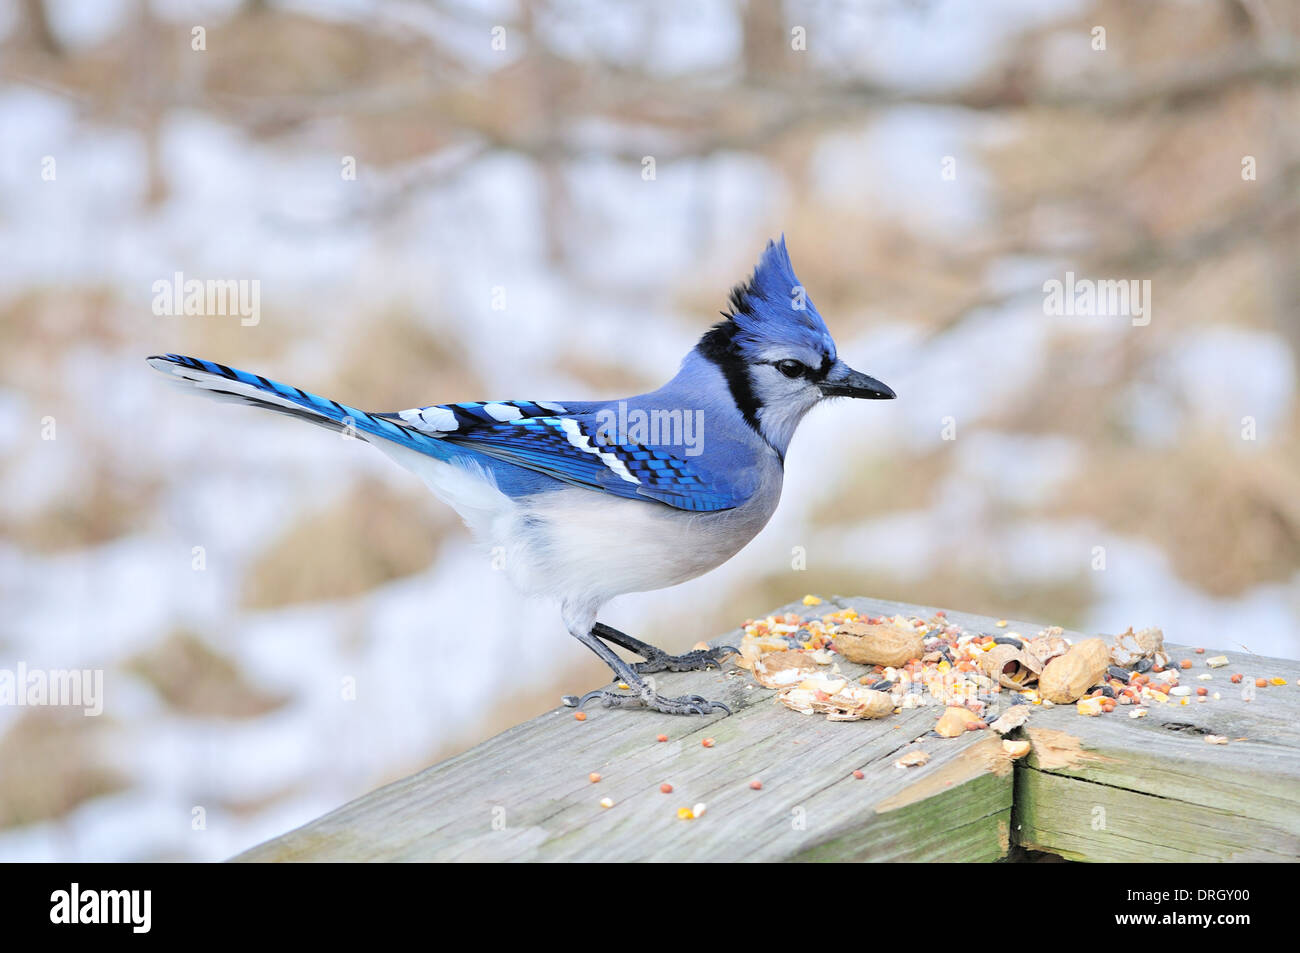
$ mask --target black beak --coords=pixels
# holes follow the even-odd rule
[[[819,384],[822,394],[827,397],[839,396],[862,399],[894,399],[897,395],[889,386],[880,381],[850,368],[838,360],[828,377]]]

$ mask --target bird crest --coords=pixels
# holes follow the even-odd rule
[[[728,320],[715,326],[724,331],[740,351],[758,350],[774,344],[803,346],[834,360],[836,355],[835,344],[819,313],[795,273],[782,235],[779,241],[769,241],[749,279],[733,288],[729,299],[730,311],[722,314]]]

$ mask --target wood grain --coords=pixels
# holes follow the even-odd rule
[[[927,706],[877,721],[835,723],[789,711],[738,670],[661,675],[660,690],[673,695],[696,693],[724,701],[736,711],[732,717],[691,718],[593,708],[582,723],[559,707],[417,775],[389,785],[234,858],[241,861],[606,860],[641,861],[998,860],[1014,843],[1078,860],[1294,860],[1300,853],[1300,699],[1298,663],[1215,651],[1199,656],[1175,647],[1174,656],[1197,659],[1196,675],[1208,655],[1227,654],[1234,662],[1205,682],[1224,697],[1206,704],[1152,706],[1147,719],[1129,719],[1124,708],[1098,718],[1079,717],[1072,707],[1036,708],[1021,734],[1034,745],[1030,756],[1013,765],[991,732],[970,732],[957,739],[926,738],[941,709]],[[931,615],[933,608],[838,596],[810,609],[795,603],[775,611],[813,616],[851,605],[866,614]],[[1289,685],[1257,690],[1255,700],[1245,703],[1227,677],[1234,671],[1287,678]],[[949,611],[949,619],[979,632],[1035,634],[1042,625],[1014,622],[999,630],[990,618]],[[903,769],[893,763],[908,747],[922,747],[932,758],[924,767]],[[704,802],[708,811],[696,820],[678,820],[677,809]],[[1219,746],[1204,743],[1205,732],[1250,740]],[[739,644],[739,628],[714,643]],[[841,663],[846,675],[866,668]]]

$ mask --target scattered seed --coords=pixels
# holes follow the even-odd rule
[[[668,736],[664,734],[659,734],[656,739],[659,742],[664,742],[668,741]]]
[[[1204,737],[1205,742],[1209,744],[1222,745],[1228,744],[1229,740],[1226,736],[1216,735],[1211,734]]]
[[[752,780],[748,786],[753,790],[762,790],[762,785],[761,781],[757,780]]]
[[[1025,756],[1030,750],[1030,743],[1025,740],[1005,740],[1001,743],[1004,750],[1013,760]]]
[[[660,785],[660,789],[661,793],[668,794],[673,792],[673,786],[669,783],[665,782]]]
[[[1000,628],[1004,628],[1008,625],[1008,621],[1004,619],[997,621],[996,625]]]
[[[1257,688],[1265,688],[1268,684],[1267,680],[1263,678],[1258,678],[1255,683]]]
[[[860,770],[855,770],[851,773],[853,777],[860,780],[864,778],[864,773]]]
[[[1204,654],[1206,650],[1202,647],[1198,647],[1194,649],[1195,654]]]
[[[581,722],[586,720],[587,716],[585,712],[580,711],[574,714],[574,719]]]
[[[703,747],[708,748],[714,747],[715,743],[714,738],[706,738],[701,741]]]
[[[1271,680],[1271,684],[1277,686],[1283,686],[1287,684],[1286,679],[1279,677],[1275,677]]]
[[[615,805],[611,798],[606,797],[599,802],[601,807],[606,809],[611,808]]]
[[[589,781],[592,783],[597,783],[601,780],[601,776],[599,773],[593,772],[589,774]]]
[[[930,758],[929,754],[925,751],[920,749],[915,749],[906,753],[895,761],[895,766],[901,768],[917,767],[922,766],[928,762]]]
[[[1243,675],[1239,674],[1234,674],[1230,677],[1230,681],[1234,684],[1242,683]]]
[[[1208,695],[1208,689],[1204,687],[1198,687],[1196,690],[1196,694],[1203,697]]]
[[[686,807],[678,808],[677,815],[678,819],[683,820],[693,820],[695,816],[691,809]]]
[[[1179,668],[1186,670],[1192,668],[1193,663],[1190,659],[1185,659],[1179,662]]]
[[[1100,714],[1104,711],[1103,703],[1101,697],[1080,698],[1076,703],[1076,710],[1078,714],[1089,716],[1096,716]]]

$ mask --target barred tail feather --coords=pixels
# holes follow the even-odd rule
[[[336,431],[342,431],[349,427],[361,439],[380,437],[424,453],[441,456],[435,448],[437,440],[369,413],[266,378],[217,363],[175,354],[150,356],[147,360],[152,367],[173,377],[175,383],[195,389],[212,398],[255,406],[294,417]]]
[[[495,478],[478,455],[436,437],[413,430],[376,415],[265,378],[216,363],[174,354],[149,357],[150,366],[173,377],[174,382],[219,400],[238,402],[289,415],[339,432],[349,425],[357,437],[369,440],[399,464],[420,476],[436,495],[457,510],[476,535],[490,543],[503,539],[515,512],[511,501],[498,489]]]

